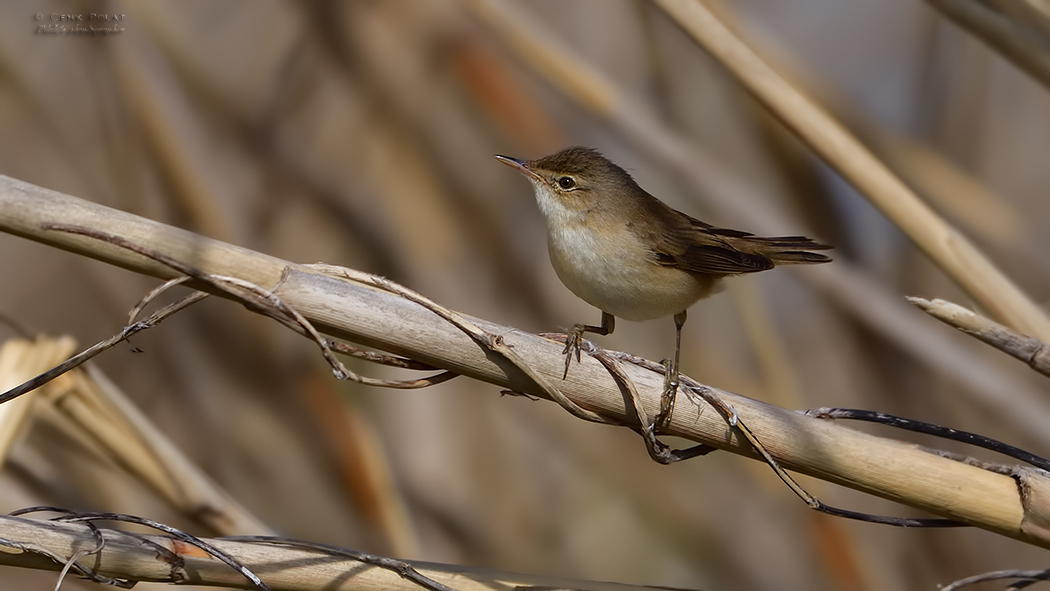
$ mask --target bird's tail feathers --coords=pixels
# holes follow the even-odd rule
[[[831,258],[822,254],[810,252],[812,250],[823,250],[832,249],[829,245],[821,244],[802,236],[789,236],[785,237],[775,237],[761,238],[757,237],[752,239],[762,242],[762,253],[766,256],[775,264],[813,264],[831,262]]]

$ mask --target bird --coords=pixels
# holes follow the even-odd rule
[[[549,258],[558,277],[573,294],[602,311],[600,325],[576,324],[566,335],[564,380],[574,355],[579,362],[581,341],[585,332],[604,336],[613,333],[616,317],[631,321],[646,321],[673,315],[676,332],[674,360],[664,360],[665,380],[660,412],[653,423],[659,428],[669,419],[678,387],[681,332],[690,306],[716,292],[723,278],[767,270],[782,264],[815,264],[831,262],[831,257],[811,251],[833,248],[803,236],[762,237],[740,230],[720,228],[673,209],[640,187],[629,173],[596,150],[584,147],[573,147],[530,161],[497,154],[495,158],[521,172],[532,183],[539,208],[546,220]]]

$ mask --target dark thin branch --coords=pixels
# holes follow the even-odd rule
[[[108,339],[104,340],[63,362],[51,369],[7,391],[0,395],[0,404],[7,402],[22,395],[38,388],[84,363],[104,351],[127,339],[137,333],[152,328],[175,313],[203,299],[207,294],[199,291],[179,301],[169,305],[155,312],[146,319],[124,327],[120,332]]]
[[[424,575],[404,561],[324,544],[270,536],[229,536],[218,539],[233,541],[264,544],[320,551],[330,555],[344,557],[394,572],[403,578],[432,591],[456,591],[456,590]]]
[[[449,380],[457,374],[447,372],[420,380],[404,381],[382,380],[360,376],[346,368],[334,355],[328,344],[333,341],[320,335],[308,320],[274,294],[275,288],[267,290],[242,279],[206,273],[162,253],[138,244],[123,237],[76,225],[52,223],[42,224],[43,229],[87,236],[121,247],[159,262],[188,277],[211,286],[233,297],[250,309],[274,319],[291,329],[312,339],[319,347],[338,378],[375,386],[405,389],[425,387]],[[132,310],[132,316],[147,301],[172,285],[185,280],[179,277],[152,291]],[[0,404],[4,401],[0,396]]]
[[[120,513],[97,512],[79,513],[70,512],[59,508],[40,506],[13,511],[9,515],[16,516],[39,511],[57,511],[65,514],[55,518],[51,521],[72,522],[90,522],[102,520],[111,521],[118,521],[136,524],[162,531],[176,539],[196,547],[226,564],[250,581],[253,586],[261,591],[270,591],[269,587],[253,572],[227,553],[200,539],[170,526],[146,518]],[[128,535],[135,536],[126,531]]]
[[[1040,581],[1050,580],[1050,570],[1001,570],[984,573],[958,580],[942,588],[942,591],[955,591],[964,587],[987,581],[1007,579],[1022,579],[1012,584],[1007,589],[1022,589]]]
[[[1042,469],[1050,471],[1050,460],[986,436],[879,412],[856,409],[830,408],[808,409],[805,414],[816,418],[857,420],[881,424],[905,430],[921,433],[964,443],[1003,454]]]
[[[741,434],[765,462],[790,489],[811,508],[831,516],[898,527],[923,528],[965,527],[969,525],[956,520],[939,518],[903,518],[868,514],[826,505],[806,490],[782,468],[757,437],[737,416],[734,410],[710,389],[686,376],[680,376],[682,390],[690,397],[699,397],[717,410],[729,426]],[[702,444],[683,450],[672,450],[655,438],[652,425],[646,417],[633,385],[614,362],[612,358],[622,359],[658,373],[665,371],[664,366],[648,360],[627,354],[605,351],[584,340],[584,350],[597,359],[610,371],[625,390],[643,428],[640,432],[652,459],[660,463],[667,464],[710,453],[714,448]]]
[[[70,557],[59,556],[44,548],[39,547],[35,544],[0,538],[0,545],[15,549],[28,554],[36,554],[44,556],[58,564],[63,565],[59,579],[59,584],[66,573],[70,570],[83,577],[97,583],[129,589],[135,585],[137,581],[110,578],[95,572],[91,569],[79,565],[76,560],[84,556],[100,552],[104,546],[104,539],[99,529],[89,522],[87,525],[96,541],[96,547],[89,551],[77,553]],[[40,508],[49,510],[52,508]]]

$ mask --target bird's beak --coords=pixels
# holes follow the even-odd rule
[[[545,182],[544,179],[530,168],[527,161],[507,156],[499,155],[495,155],[495,158],[503,163],[516,169],[530,178],[540,182]]]

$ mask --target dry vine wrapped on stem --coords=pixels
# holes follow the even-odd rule
[[[3,174],[294,261],[326,261],[383,274],[449,307],[532,332],[561,330],[586,317],[541,260],[540,222],[522,185],[489,159],[494,152],[533,156],[583,142],[608,153],[675,207],[721,225],[772,235],[797,232],[820,237],[841,248],[834,266],[744,280],[690,314],[684,370],[695,378],[790,409],[850,405],[986,433],[1040,453],[1050,447],[1050,400],[1044,378],[913,309],[903,294],[952,299],[1018,330],[1015,323],[954,286],[942,266],[911,245],[790,128],[750,95],[738,77],[694,42],[656,2],[583,5],[487,0],[393,2],[271,3],[245,12],[236,6],[135,3],[124,35],[76,39],[27,33],[38,24],[14,10],[5,69]],[[433,390],[395,392],[332,379],[316,345],[233,302],[210,299],[96,359],[179,447],[270,524],[289,534],[397,556],[463,562],[680,587],[775,589],[929,588],[977,571],[1044,565],[1043,549],[984,532],[917,533],[829,519],[795,501],[762,465],[724,454],[670,468],[652,465],[632,432],[581,423],[548,402],[493,396],[499,387],[461,376]],[[921,3],[705,5],[779,74],[834,117],[1038,302],[1048,293],[1047,124],[1044,87],[937,9],[950,4],[989,8],[1019,23],[1033,2],[962,1]],[[160,281],[2,234],[4,314],[35,330],[72,335],[85,345],[118,331],[130,303]],[[181,527],[194,519],[128,478],[119,464],[95,461],[92,449],[55,439],[53,406],[37,405],[35,426],[16,438],[4,475],[7,510],[36,503],[139,513]],[[599,344],[656,359],[668,356],[668,324],[625,325]],[[810,478],[806,489],[842,506],[902,516],[921,513]],[[929,160],[876,140],[871,128],[918,146],[984,193],[983,205],[936,174]],[[371,366],[338,354],[343,340],[320,332],[340,361],[363,378],[413,382],[445,370],[405,371]],[[25,588],[32,573],[6,568],[5,587]],[[860,430],[915,442],[917,436],[845,422]]]
[[[324,332],[517,391],[544,396],[529,376],[505,359],[489,354],[460,330],[414,302],[360,283],[336,278],[303,267],[4,177],[0,179],[0,225],[4,230],[165,279],[173,278],[177,272],[150,259],[87,236],[42,229],[49,224],[70,224],[144,243],[174,260],[186,261],[202,271],[273,289],[273,294]],[[1026,503],[1041,502],[1046,477],[1023,469],[1013,477],[941,457],[908,444],[864,434],[831,422],[817,420],[737,395],[712,389],[738,412],[777,461],[786,468],[832,481],[1039,545],[1050,545],[1036,512]],[[633,420],[616,382],[598,361],[585,356],[579,366],[557,388],[581,407],[625,424]],[[534,371],[551,381],[559,380],[564,369],[561,343],[470,317],[469,322],[500,339]],[[682,405],[670,419],[667,433],[753,457],[753,447],[739,440],[721,417],[702,406]],[[622,368],[637,387],[644,411],[652,417],[658,410],[663,381],[660,374],[626,363]],[[214,292],[206,285],[192,285]]]

